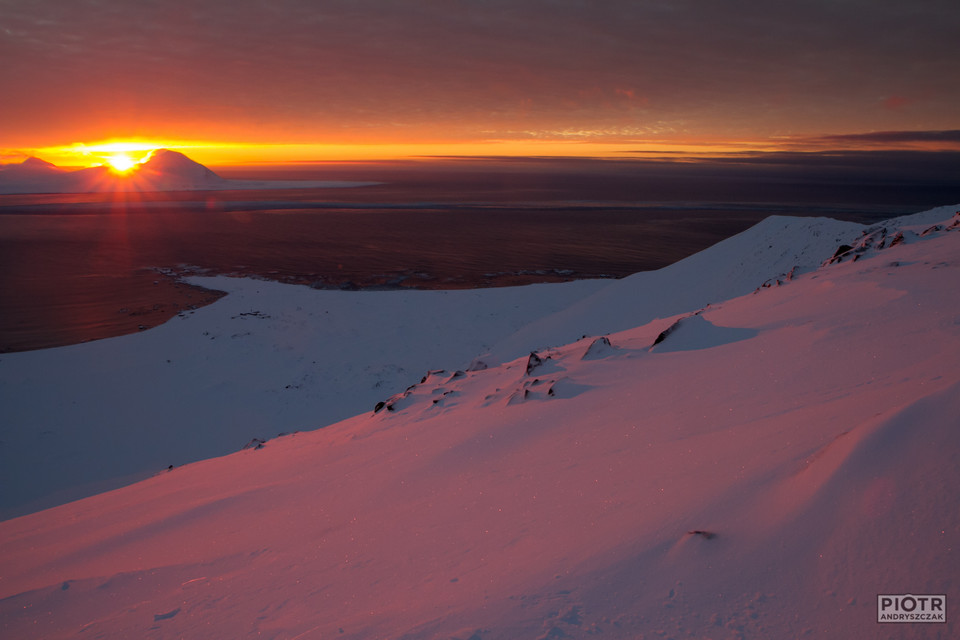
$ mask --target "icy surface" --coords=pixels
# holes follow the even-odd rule
[[[382,374],[379,401],[327,428],[270,439],[228,456],[179,467],[117,490],[1,523],[0,626],[8,637],[229,637],[318,638],[708,638],[877,637],[876,593],[957,593],[960,516],[955,489],[960,483],[960,229],[955,206],[869,228],[818,220],[818,236],[807,220],[775,219],[711,250],[714,257],[611,284],[581,283],[476,293],[444,312],[442,295],[410,301],[395,292],[343,293],[303,312],[340,309],[339,341],[324,344],[317,317],[287,318],[281,314],[321,292],[251,281],[229,280],[235,292],[205,310],[140,335],[2,358],[3,404],[29,416],[21,397],[35,392],[44,378],[70,370],[81,391],[68,397],[63,378],[36,405],[53,404],[67,431],[76,408],[99,403],[118,413],[116,438],[161,447],[179,418],[142,426],[141,401],[173,409],[194,394],[210,407],[195,423],[226,430],[270,394],[291,391],[289,406],[273,400],[260,419],[295,413],[311,392],[284,386],[303,378],[294,358],[323,353],[339,367],[398,342],[407,354],[432,350],[410,382]],[[883,625],[884,638],[955,637],[953,620],[944,625]],[[743,273],[724,300],[700,283],[717,275]],[[75,455],[107,463],[113,455],[109,438]],[[2,437],[32,438],[17,455],[43,448],[34,424]],[[859,243],[882,228],[901,241]],[[550,339],[570,330],[594,335],[565,343]],[[662,312],[644,297],[651,291],[666,292]],[[193,359],[175,375],[158,374],[179,359]],[[862,250],[835,262],[838,243]],[[161,361],[145,375],[141,352]],[[363,332],[363,319],[389,335]],[[489,353],[482,368],[469,352]]]

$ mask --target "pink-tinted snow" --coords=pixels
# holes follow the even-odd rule
[[[947,624],[877,625],[877,593],[943,593],[955,599],[960,585],[960,315],[960,230],[950,228],[950,211],[941,229],[921,235],[935,220],[920,217],[905,227],[907,240],[777,282],[746,295],[607,335],[609,344],[590,337],[482,370],[431,372],[423,382],[384,400],[385,406],[316,431],[275,438],[260,447],[174,469],[130,486],[0,524],[0,629],[10,638],[126,637],[149,638],[452,638],[479,640],[527,638],[950,638],[957,628],[949,604]]]

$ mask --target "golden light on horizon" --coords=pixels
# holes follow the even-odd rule
[[[107,165],[115,171],[122,173],[128,171],[136,165],[146,161],[155,150],[163,148],[180,150],[191,155],[193,149],[201,149],[216,145],[205,143],[164,140],[145,140],[141,139],[121,140],[113,140],[40,148],[33,150],[33,154],[58,166],[90,167]]]
[[[181,139],[116,139],[34,149],[29,153],[59,166],[82,167],[109,165],[119,172],[127,171],[136,163],[143,162],[157,149],[175,150],[202,164],[213,167],[296,164],[314,162],[372,162],[402,159],[417,160],[437,160],[447,158],[566,158],[645,159],[684,161],[779,151],[820,151],[824,149],[859,149],[872,148],[868,141],[798,137],[791,136],[761,139],[602,137],[583,132],[582,137],[556,137],[435,141],[389,140],[378,142],[347,142],[331,140],[324,142],[289,142],[185,140]]]
[[[264,165],[309,162],[355,162],[406,159],[435,159],[463,157],[539,157],[544,158],[583,157],[632,159],[641,158],[658,158],[707,157],[747,151],[769,150],[776,145],[766,141],[711,141],[626,139],[610,140],[492,139],[488,140],[435,142],[387,141],[380,143],[281,143],[159,140],[113,140],[34,149],[34,155],[60,166],[95,166],[107,164],[121,172],[146,159],[152,151],[163,148],[178,151],[198,162],[210,166]]]

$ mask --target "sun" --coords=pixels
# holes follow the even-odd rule
[[[125,153],[115,153],[106,159],[111,168],[120,173],[125,173],[134,167],[138,163]]]

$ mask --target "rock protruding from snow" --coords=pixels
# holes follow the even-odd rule
[[[906,242],[910,242],[923,235],[928,235],[944,228],[943,225],[935,225],[926,229],[919,234],[909,229],[889,230],[886,226],[869,228],[863,231],[861,235],[852,245],[844,244],[838,246],[832,257],[824,262],[822,267],[847,261],[855,261],[869,253],[874,253]]]
[[[259,449],[263,448],[267,441],[260,438],[255,437],[241,447],[241,450],[255,449]]]
[[[543,364],[543,359],[535,352],[531,352],[528,357],[525,370],[526,375],[531,375],[531,373]]]
[[[476,358],[469,363],[471,364],[467,367],[467,371],[479,371],[487,369],[488,365],[482,359]]]
[[[652,349],[663,342],[668,336],[679,328],[682,318],[675,321],[665,329],[659,333],[650,347]]]
[[[582,360],[594,360],[604,358],[616,353],[617,349],[612,344],[608,337],[603,336],[593,340],[582,357]]]
[[[949,230],[953,230],[960,229],[960,211],[957,211],[952,220],[946,228]]]
[[[816,269],[831,256],[839,244],[848,243],[864,229],[863,225],[824,218],[791,218],[783,216],[772,216],[741,233],[724,240],[701,252],[659,270],[642,272],[611,282],[562,311],[525,326],[508,339],[494,345],[488,358],[491,364],[510,360],[519,352],[572,342],[584,334],[607,335],[661,318],[692,312],[710,303],[748,294],[772,278],[785,281]]]

